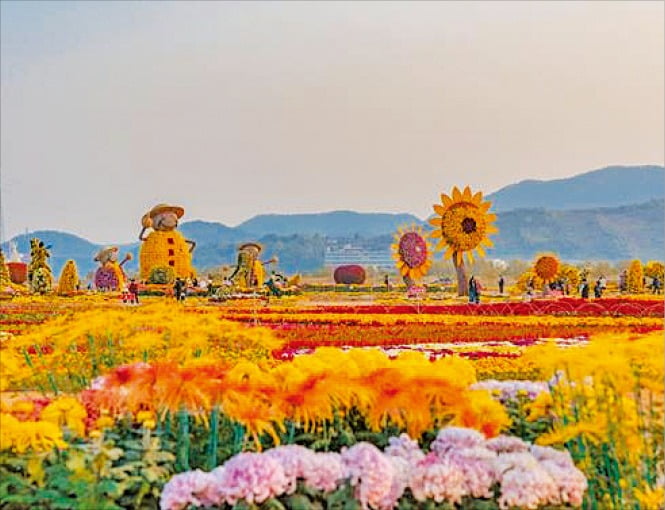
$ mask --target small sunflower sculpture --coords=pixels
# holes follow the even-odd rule
[[[441,203],[433,206],[436,216],[428,221],[435,229],[430,235],[434,238],[439,240],[435,249],[439,250],[446,249],[444,256],[446,260],[452,258],[457,266],[461,266],[463,262],[463,255],[466,254],[470,264],[474,261],[473,253],[474,249],[478,257],[485,257],[484,247],[493,247],[493,242],[489,239],[488,234],[497,233],[498,229],[493,224],[496,220],[496,215],[488,212],[491,205],[491,201],[483,201],[482,192],[473,193],[467,185],[462,192],[455,186],[452,191],[452,197],[441,193]]]
[[[560,267],[560,263],[558,259],[555,255],[548,254],[546,255],[541,255],[534,264],[534,273],[545,282],[550,282],[555,278],[559,271]]]
[[[426,240],[425,235],[421,227],[412,226],[399,228],[394,237],[395,242],[392,246],[393,254],[397,267],[404,278],[416,281],[426,275],[430,268],[432,263],[431,258],[432,249],[430,243]]]

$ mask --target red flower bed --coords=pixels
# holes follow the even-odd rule
[[[663,299],[640,299],[608,298],[593,300],[586,300],[575,298],[561,298],[557,299],[536,300],[529,302],[498,302],[475,305],[470,304],[434,305],[427,304],[381,305],[366,305],[344,306],[335,305],[310,307],[299,307],[281,310],[280,313],[288,314],[311,313],[378,314],[412,314],[417,313],[428,314],[471,315],[504,316],[535,315],[613,316],[660,317],[665,313],[665,307]],[[274,312],[271,308],[256,309],[252,313],[267,314]],[[246,309],[230,308],[224,311],[228,313],[239,312],[246,313]]]

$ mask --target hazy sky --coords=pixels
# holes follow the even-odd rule
[[[425,217],[441,192],[465,183],[488,192],[525,178],[553,179],[613,164],[664,164],[664,2],[488,2],[332,2],[80,2],[76,3],[1,1],[1,151],[3,232],[6,239],[29,228],[69,230],[96,242],[127,242],[138,236],[141,215],[157,202],[173,202],[186,208],[185,220],[204,219],[234,225],[259,213],[316,212],[338,209],[410,213]]]

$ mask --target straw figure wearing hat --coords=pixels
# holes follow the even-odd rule
[[[96,270],[94,278],[96,289],[117,290],[121,290],[126,280],[126,276],[122,267],[127,261],[131,260],[132,256],[130,253],[127,253],[121,262],[118,262],[118,254],[119,250],[117,246],[105,247],[97,253],[93,261],[100,262],[100,267]]]
[[[183,215],[185,210],[181,207],[164,204],[158,204],[142,217],[142,228],[139,238],[143,243],[140,249],[139,259],[140,269],[140,279],[144,281],[150,281],[151,274],[157,269],[167,274],[171,274],[173,278],[191,278],[195,276],[192,264],[192,252],[195,246],[195,242],[184,238],[181,233],[177,231],[178,221]],[[144,238],[145,231],[150,228],[154,229],[148,236]]]
[[[265,272],[263,264],[259,259],[259,255],[262,250],[262,246],[254,242],[248,242],[240,245],[238,249],[238,253],[237,264],[233,273],[229,278],[242,289],[246,289],[258,287],[259,288],[263,287],[265,276]],[[269,264],[272,260],[264,262]]]

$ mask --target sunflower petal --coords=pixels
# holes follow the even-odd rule
[[[445,214],[446,210],[446,208],[441,205],[437,204],[435,204],[434,203],[433,208],[437,215],[441,216]]]
[[[486,237],[481,240],[481,244],[482,244],[486,247],[490,248],[494,246],[494,244],[490,238]]]
[[[469,186],[466,186],[463,191],[462,198],[466,201],[471,201],[472,197],[472,194]]]
[[[470,264],[474,264],[474,258],[472,252],[473,251],[468,251],[467,253],[466,251],[467,257],[468,259]]]
[[[484,258],[486,255],[484,248],[480,245],[482,244],[478,244],[476,247],[476,251],[479,258]]]
[[[496,221],[497,217],[496,214],[490,213],[488,213],[485,218],[488,223]]]
[[[477,205],[480,206],[482,201],[483,194],[479,191],[480,192],[475,193],[472,198],[472,202]]]
[[[441,226],[442,219],[439,217],[433,217],[428,220],[428,223],[431,225],[439,227]]]
[[[452,247],[448,247],[444,255],[444,257],[446,260],[450,260],[452,257],[454,253],[454,251]]]
[[[443,249],[447,247],[448,245],[444,239],[440,239],[437,244],[436,246],[436,250],[438,251]]]
[[[462,195],[459,189],[455,186],[453,189],[452,194],[452,198],[454,202],[460,202],[462,199]]]
[[[443,205],[446,209],[451,206],[454,202],[452,198],[449,196],[445,194],[441,194],[441,200]]]
[[[430,236],[433,238],[441,238],[442,236],[442,232],[440,229],[436,229],[430,233]]]
[[[489,234],[494,233],[498,233],[498,228],[491,224],[487,224],[485,232]]]
[[[492,204],[492,202],[490,201],[485,201],[487,202],[482,202],[479,206],[479,207],[483,212],[487,212],[490,208]]]

